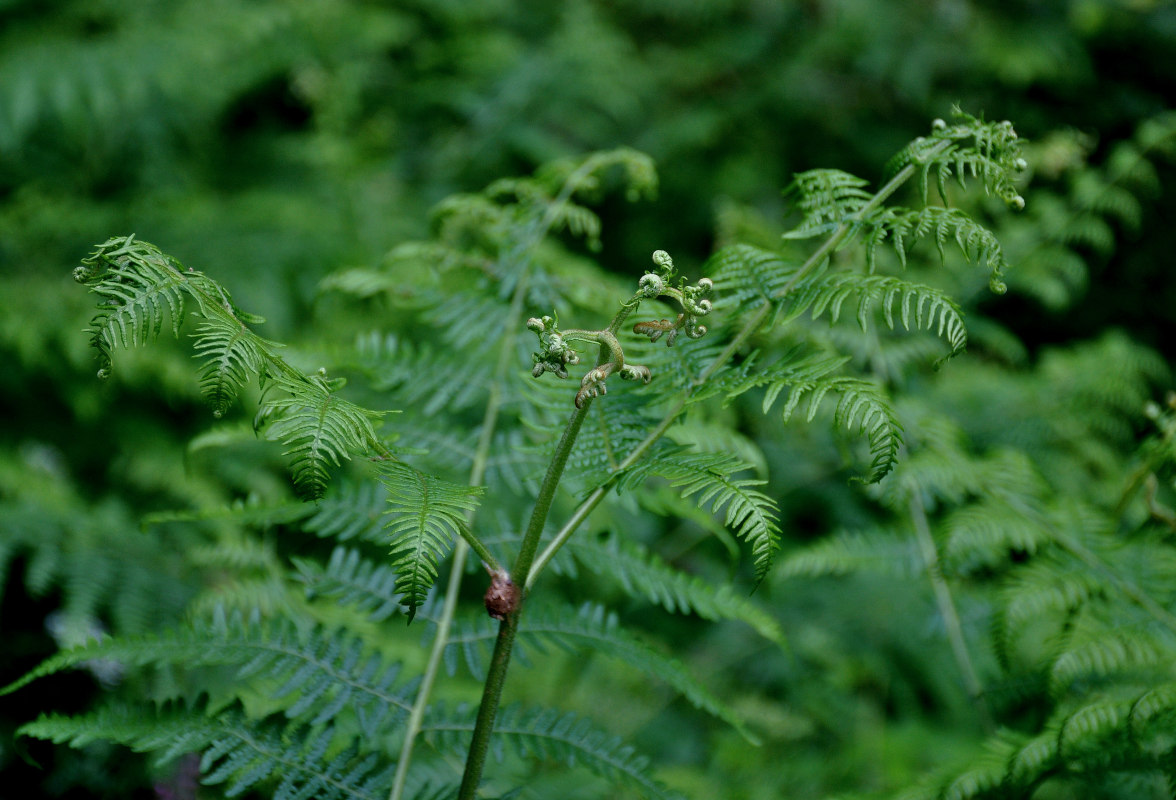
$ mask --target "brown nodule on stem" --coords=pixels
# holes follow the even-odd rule
[[[511,579],[509,573],[502,571],[491,572],[491,583],[484,597],[484,603],[490,617],[501,621],[518,608],[521,598],[521,590]]]

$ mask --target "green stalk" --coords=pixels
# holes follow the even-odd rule
[[[494,722],[500,702],[508,667],[522,609],[521,601],[519,607],[507,615],[500,626],[489,668],[471,742],[458,800],[474,800],[483,771]],[[525,575],[529,573],[556,491],[582,423],[592,403],[589,398],[573,412],[558,443],[538,494],[532,515],[512,571],[512,575]]]

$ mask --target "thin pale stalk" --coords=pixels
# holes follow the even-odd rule
[[[935,597],[937,607],[944,624],[951,648],[964,682],[965,688],[976,709],[983,727],[989,733],[994,732],[994,724],[984,696],[984,690],[968,651],[959,616],[949,587],[944,577],[937,549],[928,522],[923,504],[917,493],[913,493],[908,505],[908,509],[920,551]]]
[[[456,542],[447,587],[447,593],[426,667],[408,721],[389,800],[401,800],[403,794],[417,736],[420,731],[436,677],[438,673],[456,610],[458,598],[470,545],[463,537]],[[492,388],[468,483],[473,486],[480,485],[486,468],[501,401],[501,391],[496,383]],[[466,527],[471,525],[475,513],[472,509],[466,515]],[[494,569],[497,562],[489,562]]]

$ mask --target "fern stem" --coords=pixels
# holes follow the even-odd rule
[[[985,732],[991,734],[996,730],[984,694],[984,689],[970,657],[959,616],[950,589],[944,577],[936,545],[930,529],[923,504],[917,493],[912,493],[908,507],[917,542],[933,589],[939,613],[943,621],[953,654],[965,684],[965,688],[978,714]]]
[[[485,683],[459,793],[459,800],[474,800],[488,751],[490,738],[501,697],[523,606],[506,615],[500,626]],[[536,500],[533,512],[512,571],[512,575],[528,575],[560,480],[581,426],[591,406],[591,398],[587,398],[583,404],[574,410],[556,447]]]

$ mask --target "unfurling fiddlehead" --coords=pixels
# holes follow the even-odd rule
[[[671,285],[674,274],[673,260],[665,250],[656,250],[651,257],[659,271],[644,274],[638,282],[638,290],[630,300],[622,304],[622,309],[607,328],[598,330],[572,329],[560,330],[556,320],[550,316],[529,319],[526,326],[539,337],[540,349],[532,357],[534,364],[532,373],[536,378],[549,371],[561,378],[568,378],[567,365],[579,364],[579,356],[569,343],[573,341],[595,342],[600,345],[601,354],[596,366],[585,374],[575,400],[576,408],[582,407],[586,399],[607,393],[607,379],[616,372],[623,380],[638,380],[647,385],[652,379],[652,371],[646,366],[627,363],[616,333],[627,316],[637,310],[642,300],[668,297],[676,301],[683,310],[673,322],[664,319],[635,323],[633,331],[655,342],[665,333],[667,346],[673,346],[679,332],[683,330],[690,339],[698,339],[706,334],[707,328],[697,321],[712,311],[712,304],[708,297],[713,288],[713,281],[706,277],[691,285],[679,277],[677,288]]]

